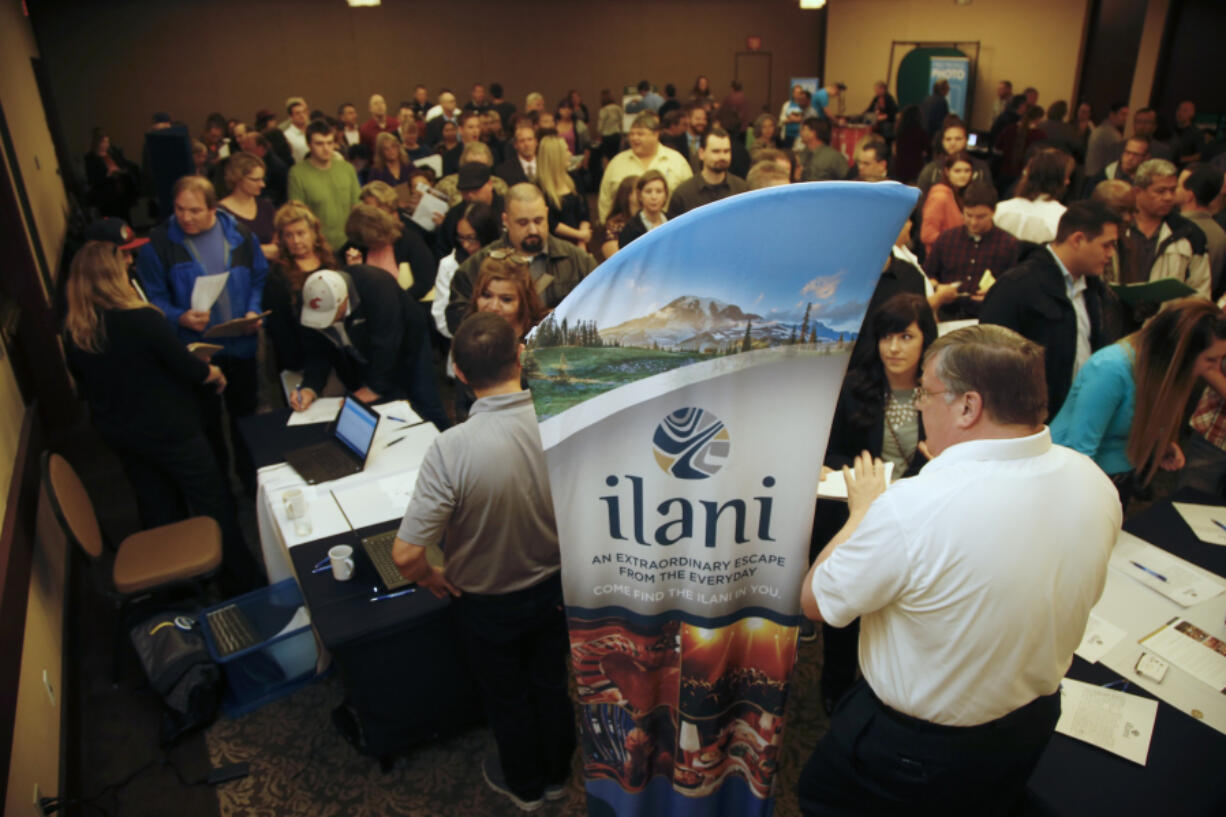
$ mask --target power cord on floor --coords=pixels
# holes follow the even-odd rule
[[[120,779],[106,785],[97,792],[90,796],[66,800],[55,797],[41,797],[38,805],[43,815],[51,815],[65,808],[77,806],[90,806],[105,817],[116,817],[97,801],[109,794],[121,791],[150,769],[157,767],[168,767],[173,771],[181,786],[188,788],[203,785],[214,785],[245,776],[248,772],[248,764],[244,763],[230,765],[211,769],[205,777],[189,781],[167,752],[163,752]]]

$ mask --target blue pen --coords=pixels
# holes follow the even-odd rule
[[[376,602],[395,598],[413,593],[416,591],[416,587],[409,587],[398,591],[386,593],[373,596],[368,599],[369,602]]]
[[[1219,521],[1214,519],[1213,521],[1215,525],[1216,525],[1223,530],[1226,530],[1226,525]]]
[[[1165,576],[1135,561],[1130,560],[1130,563],[1139,569],[1152,576],[1164,582],[1169,581]]]

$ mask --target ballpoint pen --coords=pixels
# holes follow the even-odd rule
[[[1222,523],[1222,522],[1215,519],[1210,520],[1222,530],[1226,530],[1226,524]]]
[[[373,596],[368,599],[369,602],[376,602],[395,598],[413,593],[416,591],[416,587],[410,587],[397,591],[380,594]]]
[[[1145,566],[1134,560],[1130,560],[1130,563],[1139,569],[1152,576],[1166,583],[1168,580],[1165,576],[1152,569]]]
[[[406,438],[403,436],[390,441],[383,447],[386,448],[390,447],[401,441]]]

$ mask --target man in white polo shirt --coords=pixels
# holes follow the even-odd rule
[[[839,627],[861,618],[859,657],[864,679],[838,702],[831,725],[802,772],[799,790],[802,814],[887,813],[892,807],[916,814],[971,815],[1006,813],[1019,796],[1059,717],[1059,686],[1104,584],[1109,556],[1121,525],[1121,508],[1114,487],[1090,459],[1051,443],[1046,417],[1046,389],[1042,348],[1005,327],[983,325],[960,330],[935,341],[925,357],[917,405],[923,412],[927,443],[934,457],[920,474],[885,489],[883,465],[863,454],[849,483],[849,521],[819,555],[806,580],[801,597],[805,616]]]

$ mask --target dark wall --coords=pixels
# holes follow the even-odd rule
[[[601,88],[620,89],[645,77],[662,85],[673,81],[683,97],[698,73],[706,73],[717,96],[726,93],[734,70],[734,52],[744,49],[747,35],[759,35],[774,58],[772,103],[777,108],[787,94],[787,77],[813,75],[817,72],[824,15],[799,10],[796,0],[619,0],[615,2],[564,2],[560,0],[448,0],[441,2],[386,0],[376,9],[349,9],[343,0],[256,0],[81,2],[30,0],[30,12],[68,144],[84,153],[92,126],[102,125],[131,158],[139,158],[141,137],[154,111],[167,111],[199,132],[206,114],[214,110],[250,121],[259,107],[282,111],[286,97],[303,94],[310,105],[332,114],[341,101],[354,101],[364,119],[369,95],[379,91],[393,107],[421,81],[432,91],[449,85],[464,102],[473,82],[501,81],[509,100],[521,106],[526,92],[541,91],[551,107],[568,88],[578,88],[594,116]]]
[[[1078,84],[1078,99],[1070,105],[1074,109],[1082,101],[1088,101],[1093,108],[1094,121],[1098,122],[1105,116],[1109,105],[1116,101],[1129,101],[1147,5],[1146,0],[1092,0],[1090,21],[1087,29],[1081,74]]]

